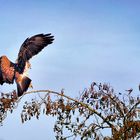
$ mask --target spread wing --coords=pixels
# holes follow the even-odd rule
[[[11,62],[10,61],[6,56],[2,56],[1,58],[0,56],[0,82],[1,86],[3,83],[7,83],[12,84],[14,79],[14,75],[15,69],[14,68],[14,64]]]
[[[54,39],[54,36],[51,36],[51,34],[37,34],[37,35],[30,37],[32,38],[27,38],[22,45],[19,52],[17,62],[17,70],[19,73],[23,73],[24,71],[25,65],[27,61],[35,55],[36,55],[44,48],[48,45],[52,43]]]

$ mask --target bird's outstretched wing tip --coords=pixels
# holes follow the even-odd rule
[[[20,71],[20,73],[23,73],[25,66],[26,61],[27,61],[32,58],[32,57],[36,55],[44,48],[50,44],[52,44],[54,39],[54,36],[50,33],[46,34],[40,33],[42,34],[37,34],[31,37],[26,39],[22,45],[19,51],[18,56],[17,62],[18,64],[18,69],[22,69]]]

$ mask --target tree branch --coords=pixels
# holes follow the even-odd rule
[[[50,90],[35,90],[33,91],[25,92],[23,95],[18,101],[19,102],[24,95],[33,93],[37,93],[44,92],[49,94],[53,94],[64,97],[68,99],[77,103],[86,108],[93,113],[94,113],[104,120],[104,122],[106,122],[112,129],[116,130],[116,129],[113,124],[106,120],[106,119],[103,115],[92,108],[87,104],[84,103],[70,97],[62,93],[57,92]]]

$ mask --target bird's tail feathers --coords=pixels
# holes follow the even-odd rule
[[[17,89],[18,97],[22,96],[24,92],[26,92],[30,85],[32,80],[26,76],[24,76],[20,82],[17,82]]]

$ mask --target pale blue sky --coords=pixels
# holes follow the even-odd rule
[[[32,68],[30,71],[30,76],[33,81],[34,89],[50,89],[58,91],[65,87],[66,94],[74,97],[78,96],[78,92],[89,86],[92,81],[110,83],[118,91],[122,92],[127,88],[133,87],[137,92],[137,87],[140,82],[140,54],[139,56],[140,50],[140,2],[137,0],[105,0],[60,0],[62,1],[54,0],[26,0],[22,1],[10,0],[0,0],[0,55],[7,55],[12,61],[16,61],[17,54],[21,44],[28,37],[38,33],[46,33],[51,32],[55,37],[54,43],[44,50],[37,56],[31,60]],[[44,117],[38,121],[34,119],[27,123],[22,125],[20,121],[20,106],[17,110],[5,120],[3,127],[0,127],[0,140],[29,140],[33,139],[35,140],[42,139],[40,140],[48,139],[53,140],[54,138],[52,126],[55,120]],[[0,91],[8,91],[15,88],[15,85],[10,86],[5,84],[2,88],[0,85]],[[22,100],[31,99],[35,95],[28,95]]]

